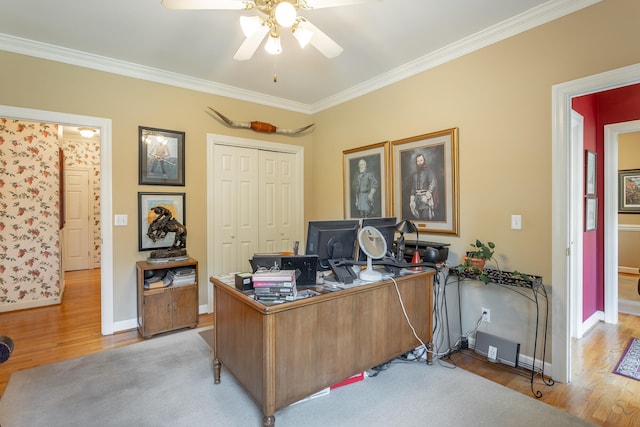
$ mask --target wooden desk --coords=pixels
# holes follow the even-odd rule
[[[212,277],[210,281],[214,284],[215,312],[214,379],[219,384],[221,362],[231,372],[263,410],[263,427],[275,426],[275,411],[358,373],[383,363],[420,345],[407,323],[400,304],[394,283],[390,280],[271,306],[266,306],[250,298],[235,288]],[[418,335],[425,344],[432,345],[433,293],[433,270],[396,279],[406,312]]]

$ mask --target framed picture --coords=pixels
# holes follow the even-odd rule
[[[597,213],[598,205],[596,197],[585,197],[585,217],[584,221],[585,225],[585,231],[592,231],[596,230],[597,226]]]
[[[618,172],[619,179],[618,186],[619,190],[618,199],[618,209],[619,213],[640,213],[640,169],[635,169],[633,170],[622,170]]]
[[[185,186],[185,133],[183,132],[144,127],[139,126],[139,185],[162,185]]]
[[[459,192],[458,159],[458,128],[439,131],[391,142],[392,150],[393,203],[395,217],[400,221],[405,219],[413,221],[421,232],[459,236]]]
[[[588,150],[585,153],[585,195],[596,195],[596,153]]]
[[[344,213],[345,219],[350,219],[372,217],[386,217],[390,211],[390,198],[389,194],[390,188],[388,171],[389,153],[389,141],[343,151]]]
[[[155,207],[160,206],[169,210],[174,218],[183,225],[185,225],[185,193],[154,193],[138,192],[139,240],[139,251],[153,250],[170,248],[174,240],[174,233],[168,233],[164,238],[154,241],[147,235],[150,225],[157,216],[153,209]]]

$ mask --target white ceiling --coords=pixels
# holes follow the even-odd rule
[[[343,47],[345,51],[336,58],[327,59],[311,46],[301,49],[291,34],[285,31],[282,36],[283,53],[277,56],[268,55],[261,46],[250,61],[236,61],[232,57],[244,39],[239,24],[239,16],[258,13],[254,11],[213,10],[180,11],[163,8],[159,0],[3,0],[0,4],[0,49],[64,62],[303,112],[312,113],[361,95],[541,24],[573,12],[601,0],[380,0],[362,4],[299,12]],[[274,69],[278,77],[277,83],[273,82]]]

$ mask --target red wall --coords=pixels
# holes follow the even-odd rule
[[[597,311],[604,311],[604,178],[604,126],[609,124],[626,122],[640,119],[640,84],[638,84],[574,98],[572,102],[572,108],[585,118],[584,141],[584,149],[597,152],[597,186],[596,193],[598,200],[598,211],[597,230],[590,232],[585,232],[583,236],[583,320],[587,319]]]

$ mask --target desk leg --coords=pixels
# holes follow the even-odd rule
[[[426,361],[427,365],[432,365],[433,363],[433,352],[434,346],[433,342],[429,342],[427,343],[426,344],[427,352],[426,356]]]
[[[214,380],[215,385],[220,383],[221,363],[217,357],[213,360]]]
[[[263,418],[263,427],[275,427],[275,416],[271,415],[267,416],[266,414]]]

